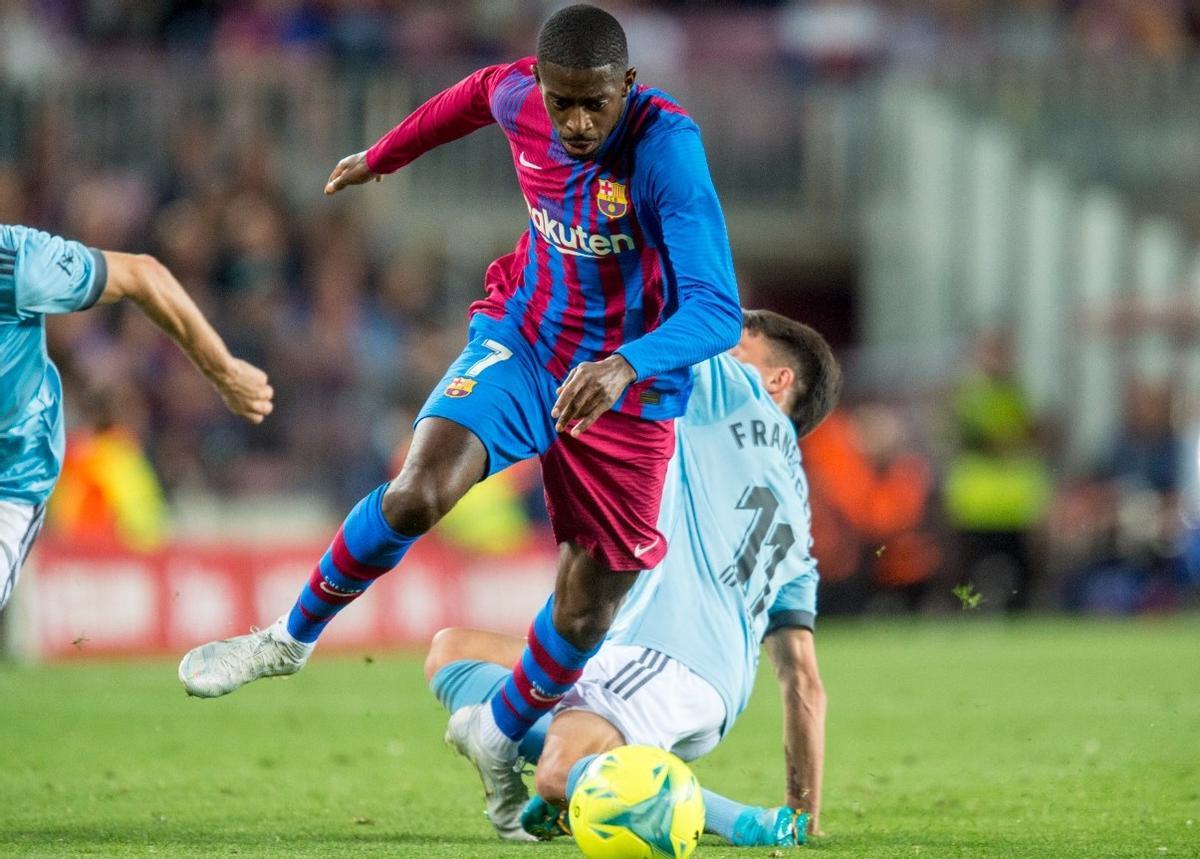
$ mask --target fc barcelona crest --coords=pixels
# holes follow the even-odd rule
[[[619,218],[625,215],[628,209],[627,189],[625,185],[605,179],[599,182],[597,193],[597,204],[600,211],[607,217],[611,219]]]
[[[476,384],[476,380],[464,377],[454,377],[444,391],[445,396],[456,398],[460,398],[468,396],[471,394]]]

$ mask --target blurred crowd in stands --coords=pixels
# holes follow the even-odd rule
[[[54,159],[52,146],[28,163],[0,163],[0,220],[60,231],[97,247],[153,252],[173,271],[238,354],[266,368],[276,389],[276,412],[258,429],[232,419],[182,356],[136,313],[118,308],[56,319],[49,327],[50,348],[64,375],[71,423],[68,462],[51,511],[50,533],[114,538],[134,548],[153,547],[166,537],[169,504],[179,496],[312,495],[339,512],[398,467],[416,410],[465,341],[464,306],[445,300],[451,279],[462,276],[440,250],[373,247],[353,200],[303,212],[290,203],[270,141],[231,143],[208,125],[181,126],[166,174],[78,172]],[[849,383],[846,401],[803,446],[810,479],[823,612],[936,611],[958,606],[950,588],[994,611],[1049,607],[1121,613],[1174,609],[1195,598],[1200,551],[1185,524],[1184,485],[1193,472],[1169,383],[1144,380],[1125,390],[1125,425],[1105,456],[1085,469],[1063,469],[1052,422],[1031,412],[1014,377],[1012,347],[1004,332],[981,333],[954,387],[918,401],[880,396]],[[452,54],[480,63],[528,53],[537,26],[553,3],[463,0],[405,3],[288,0],[89,3],[76,0],[0,0],[0,80],[52,78],[59,63],[135,47],[195,53],[230,62],[287,57],[355,69],[430,63]],[[854,75],[902,51],[919,60],[922,45],[947,29],[967,33],[984,18],[1011,21],[1015,40],[1028,35],[1016,22],[1034,19],[1074,32],[1095,51],[1130,48],[1161,57],[1183,51],[1200,35],[1200,3],[1183,0],[825,0],[764,2],[608,3],[624,19],[643,70],[715,62],[783,64],[800,75]],[[474,550],[503,552],[531,539],[544,516],[536,465],[528,464],[479,487],[444,525],[443,535]],[[803,317],[803,307],[776,307]]]
[[[76,417],[88,416],[89,431],[118,423],[146,442],[148,455],[169,491],[197,489],[227,494],[248,492],[315,492],[343,503],[359,497],[363,484],[384,474],[405,426],[464,341],[464,309],[443,303],[443,260],[421,253],[372,253],[351,206],[332,205],[312,216],[303,216],[286,204],[273,180],[269,153],[261,151],[240,160],[212,149],[202,130],[190,127],[174,173],[160,186],[140,176],[76,177],[67,188],[49,179],[44,186],[62,197],[30,193],[16,165],[0,168],[0,221],[47,226],[96,247],[150,251],[172,270],[237,354],[266,368],[276,390],[276,412],[261,428],[252,428],[227,414],[204,380],[189,367],[183,355],[125,307],[56,319],[49,326],[50,348],[78,405]]]
[[[969,46],[985,28],[1025,54],[1054,51],[1064,37],[1072,37],[1088,50],[1099,53],[1133,50],[1157,57],[1177,57],[1200,39],[1200,4],[1195,0],[698,0],[609,0],[606,5],[623,19],[638,63],[647,72],[684,68],[693,63],[789,63],[802,73],[847,74],[888,58],[931,59],[931,45],[950,38]],[[379,0],[156,0],[0,0],[0,57],[10,73],[21,76],[52,75],[71,47],[106,52],[150,46],[238,63],[281,58],[368,70],[383,65],[417,65],[459,55],[483,63],[528,53],[538,25],[562,0],[409,0],[403,4]]]
[[[1013,347],[1007,331],[982,332],[964,357],[962,373],[950,390],[928,392],[922,399],[873,397],[851,387],[841,407],[801,445],[811,485],[815,543],[822,576],[822,609],[826,614],[900,608],[916,612],[961,607],[1014,612],[1050,607],[1082,612],[1116,614],[1166,612],[1196,605],[1200,592],[1200,552],[1197,545],[1197,426],[1183,414],[1173,379],[1132,379],[1115,395],[1123,398],[1123,423],[1105,450],[1091,462],[1071,465],[1060,444],[1061,428],[1053,425],[1070,415],[1039,416],[1032,413],[1015,375]]]

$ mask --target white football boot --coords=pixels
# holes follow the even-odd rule
[[[179,664],[178,675],[188,694],[196,697],[213,698],[227,694],[247,683],[260,678],[293,674],[303,667],[315,646],[297,641],[286,631],[286,615],[264,630],[255,630],[248,634],[205,644],[190,650]]]
[[[446,741],[473,764],[477,770],[484,788],[488,818],[502,839],[512,841],[537,841],[521,827],[520,816],[529,798],[529,793],[520,773],[521,761],[517,754],[517,744],[503,735],[493,725],[491,733],[498,734],[500,739],[490,743],[484,737],[483,720],[490,717],[490,703],[460,708],[451,716],[445,737]]]

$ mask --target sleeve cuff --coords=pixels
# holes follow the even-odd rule
[[[627,344],[616,350],[614,354],[618,354],[623,357],[635,372],[635,382],[644,381],[648,376],[642,372],[639,366],[639,362],[636,358],[636,353],[632,355],[630,353],[633,349],[631,348],[633,344]]]
[[[367,149],[364,155],[364,160],[368,169],[373,173],[380,173],[373,162],[377,162],[378,158],[375,153],[378,142]]]
[[[85,310],[95,305],[103,293],[107,283],[107,262],[102,251],[95,248],[89,248],[93,258],[93,273],[92,284],[84,302],[78,310]]]
[[[770,615],[769,622],[763,638],[780,629],[791,628],[800,628],[815,632],[815,613],[801,610],[789,610]]]

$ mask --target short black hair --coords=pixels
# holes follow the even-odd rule
[[[795,424],[798,438],[802,438],[814,430],[833,409],[840,397],[842,386],[841,370],[828,343],[815,329],[777,313],[766,310],[746,310],[743,316],[743,329],[764,337],[771,342],[776,360],[792,369],[796,378],[792,388],[793,396],[789,415]]]
[[[628,67],[628,51],[625,33],[618,21],[606,11],[587,4],[578,4],[565,7],[552,15],[543,25],[538,36],[536,54],[538,62],[548,63],[571,69],[589,69],[615,66],[622,72]]]

